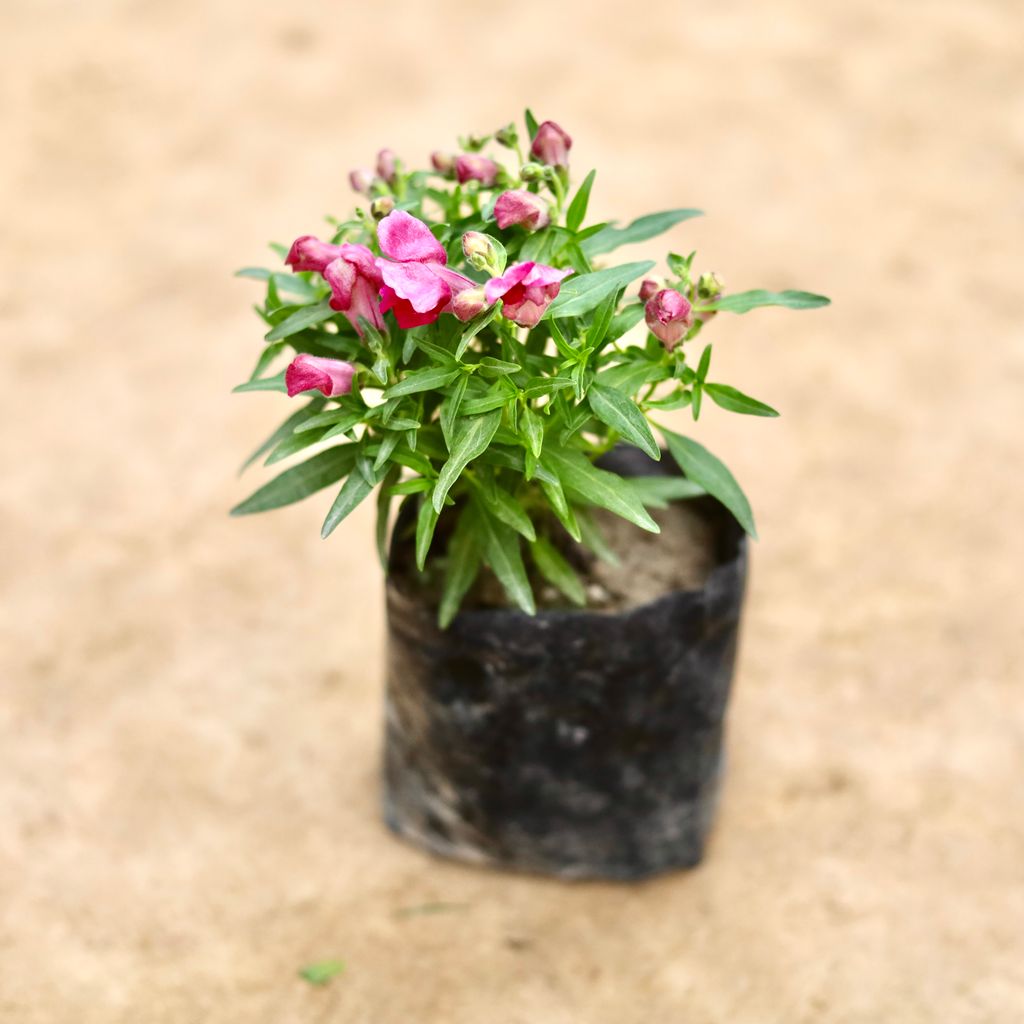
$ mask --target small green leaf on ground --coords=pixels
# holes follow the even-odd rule
[[[345,964],[339,960],[325,960],[310,964],[300,969],[298,973],[301,978],[313,985],[322,986],[328,984],[331,980],[344,972]]]

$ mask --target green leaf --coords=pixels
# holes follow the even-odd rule
[[[567,449],[547,449],[544,454],[543,460],[559,477],[565,490],[579,500],[605,508],[652,533],[659,533],[660,529],[644,508],[635,492],[625,480],[616,474],[597,468],[580,452]]]
[[[501,422],[502,416],[501,410],[497,409],[481,415],[462,417],[457,423],[453,433],[453,443],[450,449],[450,457],[440,471],[432,498],[435,510],[440,513],[449,490],[456,481],[468,463],[486,451]]]
[[[702,215],[702,210],[681,208],[647,215],[638,218],[624,228],[609,226],[584,241],[582,247],[585,253],[590,257],[612,251],[622,245],[644,241],[661,234],[681,222]]]
[[[548,469],[547,471],[553,478],[547,481],[538,475],[542,489],[552,510],[560,522],[572,538],[577,541],[581,540],[582,534],[574,511],[569,503],[561,483]]]
[[[530,548],[533,561],[545,579],[558,589],[573,603],[581,607],[586,605],[586,593],[582,584],[572,567],[557,549],[547,538],[539,537],[532,543]]]
[[[311,984],[319,986],[325,985],[345,970],[345,964],[338,960],[326,960],[307,965],[298,972],[300,977]]]
[[[374,461],[373,466],[374,471],[378,471],[389,461],[390,457],[400,440],[398,433],[387,433],[381,440],[380,447]]]
[[[770,306],[778,306],[797,310],[818,308],[829,305],[831,300],[827,297],[803,291],[787,290],[779,292],[757,289],[725,296],[697,307],[698,311],[724,311],[742,314],[759,307]]]
[[[351,471],[355,463],[357,445],[336,447],[320,453],[299,465],[290,468],[257,490],[254,494],[231,510],[231,515],[243,515],[270,510],[296,502],[322,489]]]
[[[520,503],[507,491],[494,483],[492,486],[482,485],[477,488],[477,493],[486,507],[495,517],[531,542],[536,536],[534,526]]]
[[[465,398],[462,404],[461,413],[465,416],[472,416],[492,411],[503,406],[508,402],[510,397],[507,391],[498,384],[494,384],[484,395],[474,398]]]
[[[615,430],[626,440],[640,449],[652,459],[660,461],[661,453],[647,420],[634,401],[618,389],[605,386],[595,381],[588,390],[587,398],[596,417]]]
[[[383,396],[386,400],[424,391],[440,389],[448,384],[459,375],[460,371],[457,367],[431,367],[410,373],[401,381],[385,391]]]
[[[618,302],[618,291],[608,296],[594,313],[592,321],[586,332],[586,343],[589,348],[599,350],[610,328]]]
[[[528,134],[531,141],[535,138],[539,126],[531,110],[527,108],[524,114],[524,118]]]
[[[235,273],[236,277],[253,279],[271,282],[280,291],[286,291],[303,298],[313,299],[319,294],[315,286],[297,275],[271,271],[265,268],[255,267],[245,267]]]
[[[397,466],[392,466],[383,480],[377,496],[377,515],[375,527],[375,539],[379,559],[382,569],[386,574],[388,567],[389,556],[388,545],[388,524],[391,501],[395,493],[394,488],[401,473],[401,468]]]
[[[317,396],[311,400],[308,404],[291,415],[248,457],[239,470],[240,474],[244,470],[263,454],[269,451],[285,438],[291,435],[298,427],[317,415],[326,402],[324,398]]]
[[[520,417],[519,432],[526,442],[528,448],[536,458],[540,457],[543,445],[544,435],[544,424],[541,416],[528,406],[524,406]]]
[[[698,442],[660,427],[672,455],[687,477],[704,488],[706,492],[719,500],[734,516],[746,532],[756,539],[756,530],[750,505],[735,479],[725,465]]]
[[[531,378],[523,388],[523,397],[528,398],[535,398],[573,387],[573,381],[571,377],[555,376],[557,377],[539,377]]]
[[[329,306],[329,300],[325,300],[313,305],[303,306],[276,325],[265,335],[265,340],[273,341],[288,337],[310,327],[326,321],[335,315],[335,311]]]
[[[232,388],[232,393],[238,393],[264,391],[270,391],[282,393],[287,393],[285,382],[285,370],[271,377],[251,380]]]
[[[591,191],[596,175],[596,170],[591,170],[577,191],[566,212],[566,225],[570,231],[575,233],[583,223],[587,210]]]
[[[440,628],[446,629],[456,615],[462,600],[471,587],[479,569],[481,558],[481,546],[478,534],[474,527],[473,510],[471,506],[462,512],[448,545],[446,572],[443,584],[438,616]]]
[[[300,433],[325,427],[330,427],[342,422],[351,421],[348,429],[360,422],[366,410],[354,410],[350,408],[332,408],[312,417],[296,427],[295,432]]]
[[[548,307],[544,317],[573,317],[588,312],[625,285],[646,273],[655,266],[654,261],[642,261],[604,269],[571,277],[562,283],[558,295]]]
[[[280,441],[273,451],[265,461],[264,465],[269,466],[285,459],[323,440],[324,436],[323,427],[319,431],[305,432],[296,434],[294,433]]]
[[[362,472],[352,472],[345,481],[325,519],[321,532],[322,538],[326,538],[367,496],[373,488],[374,484],[367,480]]]
[[[497,374],[507,374],[517,372],[523,368],[516,363],[487,356],[481,359],[479,365],[482,370],[488,370]]]
[[[743,414],[767,417],[776,417],[780,414],[768,405],[741,392],[737,389],[728,385],[712,383],[704,383],[704,390],[718,406],[729,411]]]
[[[644,319],[644,304],[636,303],[624,307],[613,319],[605,339],[606,344],[616,341]]]
[[[704,349],[701,355],[696,373],[697,381],[703,385],[709,367],[712,351],[712,345],[708,344]]]
[[[426,560],[439,516],[430,501],[424,499],[420,504],[417,519],[415,546],[415,555],[417,568],[421,573],[424,569]]]
[[[528,614],[533,615],[536,611],[533,595],[522,559],[518,537],[512,530],[482,510],[479,520],[485,558],[512,602]]]
[[[645,476],[630,478],[629,481],[645,506],[665,509],[671,501],[689,499],[706,493],[703,487],[691,480],[680,476]]]
[[[471,323],[462,335],[458,343],[455,353],[455,358],[460,361],[469,344],[478,333],[494,319],[498,312],[499,307],[496,303],[483,315]]]
[[[603,561],[612,566],[619,566],[621,561],[609,545],[603,533],[594,520],[590,512],[583,508],[579,508],[577,517],[583,544],[590,549]]]

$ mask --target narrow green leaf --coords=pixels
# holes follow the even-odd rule
[[[621,562],[617,555],[609,545],[603,533],[594,520],[588,509],[579,508],[577,516],[583,544],[590,549],[603,561],[612,566],[618,566]]]
[[[327,960],[307,965],[298,972],[300,977],[311,984],[318,986],[326,985],[335,977],[341,974],[345,969],[344,963],[338,960]]]
[[[586,333],[586,343],[589,348],[599,351],[610,328],[618,302],[618,290],[609,295],[593,314],[593,320]]]
[[[494,518],[482,509],[478,519],[483,542],[484,556],[511,601],[526,613],[532,615],[536,612],[533,595],[522,559],[518,537],[512,530]]]
[[[285,370],[271,377],[251,380],[238,385],[232,389],[233,393],[268,391],[283,393],[287,393],[285,382]]]
[[[271,329],[265,336],[265,340],[273,341],[288,337],[308,328],[323,322],[334,316],[336,312],[329,306],[329,300],[324,300],[319,303],[300,307],[294,312]]]
[[[724,296],[714,301],[700,305],[698,311],[716,310],[742,314],[759,307],[770,306],[779,306],[792,309],[812,309],[829,305],[831,300],[827,297],[803,291],[787,290],[779,292],[758,289]]]
[[[572,377],[557,376],[553,377],[532,377],[523,388],[523,397],[528,398],[535,398],[573,387]]]
[[[705,383],[704,390],[718,406],[729,411],[743,414],[767,417],[776,417],[780,414],[768,405],[741,392],[737,389],[728,385],[713,383]]]
[[[322,489],[351,471],[355,464],[356,445],[334,447],[318,454],[297,466],[290,468],[257,490],[254,494],[231,510],[231,514],[236,516],[271,510],[296,502]]]
[[[691,480],[680,476],[645,476],[629,478],[630,483],[645,506],[659,508],[665,508],[673,501],[693,498],[706,493],[703,487]]]
[[[354,410],[350,408],[331,408],[312,417],[296,427],[294,432],[299,433],[326,427],[331,427],[341,422],[349,422],[349,428],[362,420],[365,409]]]
[[[373,484],[368,481],[361,471],[350,472],[325,519],[321,532],[322,538],[326,538],[367,496],[373,488]]]
[[[378,471],[389,461],[390,457],[400,440],[399,433],[387,433],[381,440],[380,447],[374,461],[373,466],[374,471]]]
[[[520,365],[514,362],[494,358],[489,356],[482,359],[478,365],[482,368],[498,374],[504,374],[515,373],[523,369]]]
[[[606,336],[605,343],[609,344],[618,340],[641,321],[644,317],[644,304],[640,303],[625,306],[613,319]]]
[[[300,433],[294,433],[283,439],[279,443],[265,461],[264,465],[269,466],[285,459],[323,440],[325,431],[321,427],[319,431]]]
[[[609,226],[582,242],[583,251],[590,257],[610,252],[622,245],[644,241],[663,233],[679,223],[702,215],[702,211],[696,209],[680,208],[647,215],[637,218],[624,228]]]
[[[461,371],[456,367],[430,367],[407,374],[404,379],[385,391],[383,396],[386,400],[424,391],[438,389],[444,387],[458,376]]]
[[[579,316],[596,307],[609,296],[655,267],[654,261],[641,261],[595,271],[589,274],[575,275],[562,282],[558,295],[548,307],[544,315],[549,318]]]
[[[542,450],[544,437],[544,425],[542,417],[528,406],[524,406],[520,417],[519,432],[526,442],[528,448],[535,458],[539,458]]]
[[[585,502],[605,508],[652,533],[659,533],[660,529],[644,508],[636,494],[627,482],[617,475],[594,466],[581,452],[566,449],[547,449],[542,460],[558,475],[567,494]]]
[[[639,448],[652,459],[660,461],[661,453],[647,420],[634,401],[618,389],[605,386],[595,381],[588,390],[587,398],[596,417],[615,430],[627,441]]]
[[[455,353],[455,359],[460,360],[474,337],[495,318],[499,308],[496,303],[484,314],[469,325],[460,338]]]
[[[449,490],[456,481],[468,463],[485,452],[501,422],[502,415],[501,410],[494,410],[477,416],[461,417],[454,430],[453,443],[450,449],[450,457],[440,471],[432,499],[435,510],[440,513]]]
[[[577,191],[566,213],[566,226],[572,233],[578,231],[585,218],[591,191],[596,175],[596,170],[591,170]]]
[[[746,532],[753,537],[757,536],[752,512],[749,503],[732,474],[721,461],[696,441],[674,433],[664,428],[660,428],[672,455],[687,477],[704,488],[706,492],[716,498],[729,509]]]
[[[383,480],[377,496],[377,514],[375,528],[375,538],[379,561],[384,572],[387,573],[389,557],[388,542],[388,533],[389,517],[391,502],[395,492],[394,488],[401,473],[401,468],[397,466],[392,466]]]
[[[317,396],[306,405],[287,418],[244,462],[239,471],[241,473],[259,457],[270,450],[310,419],[315,418],[326,402],[324,398]]]
[[[696,373],[697,381],[703,385],[709,367],[712,353],[712,345],[705,346],[700,358]]]
[[[552,479],[546,480],[538,475],[542,489],[555,516],[574,540],[580,541],[582,536],[580,527],[573,509],[570,505],[560,481],[552,475]]]
[[[463,599],[475,580],[481,562],[481,547],[479,535],[474,526],[475,517],[471,506],[463,511],[448,544],[445,575],[439,609],[438,620],[441,628],[446,629],[455,616]]]
[[[439,515],[429,500],[422,500],[420,504],[417,519],[415,546],[415,554],[417,569],[421,572],[423,571]]]
[[[524,114],[524,118],[528,134],[531,141],[536,137],[537,131],[539,126],[537,121],[531,110],[527,108]]]
[[[490,486],[482,485],[477,488],[477,493],[485,506],[495,517],[531,542],[536,536],[533,524],[520,503],[507,491],[498,485],[494,484]]]
[[[564,594],[574,604],[581,607],[586,605],[586,593],[581,581],[572,567],[552,543],[546,537],[538,537],[530,546],[531,554],[534,562],[544,578]]]

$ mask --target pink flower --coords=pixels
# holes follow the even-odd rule
[[[303,235],[294,241],[284,261],[294,272],[305,271],[313,271],[322,273],[326,266],[341,255],[342,246],[323,242],[311,235]]]
[[[498,164],[486,157],[474,153],[472,154],[462,154],[457,158],[455,168],[458,181],[464,183],[470,180],[476,180],[486,187],[492,187],[495,183],[500,169]]]
[[[285,378],[287,392],[290,397],[309,390],[318,389],[327,397],[337,397],[350,392],[355,369],[353,364],[339,360],[314,356],[307,354],[298,354],[287,368]]]
[[[548,206],[540,197],[528,191],[516,189],[503,192],[495,203],[494,212],[499,228],[504,229],[512,225],[521,225],[530,230],[538,230],[548,225],[550,221]]]
[[[530,261],[513,265],[503,276],[489,280],[485,286],[485,295],[489,304],[503,297],[502,315],[521,326],[532,327],[538,323],[546,308],[559,292],[561,280],[572,273],[571,269],[560,270]]]
[[[639,297],[641,301],[646,302],[654,296],[661,288],[661,282],[653,278],[649,278],[642,281],[639,291]]]
[[[351,188],[358,193],[368,193],[373,181],[374,176],[371,170],[364,168],[357,168],[349,172],[349,180]]]
[[[481,313],[488,304],[486,298],[484,287],[477,287],[464,289],[454,296],[451,304],[452,312],[461,322],[467,322]]]
[[[568,168],[568,152],[572,145],[572,139],[558,124],[552,121],[545,121],[539,126],[531,147],[531,155],[542,163],[549,165]]]
[[[391,149],[385,148],[378,153],[377,160],[377,175],[389,184],[393,183],[397,176],[397,159],[395,154]]]
[[[693,325],[693,313],[691,304],[682,294],[672,289],[662,289],[647,301],[645,308],[645,319],[650,330],[663,344],[670,352],[684,336]]]
[[[375,262],[383,281],[381,291],[381,312],[393,310],[400,327],[406,329],[434,322],[442,312],[450,310],[453,297],[465,289],[473,287],[472,281],[446,267],[447,257],[445,250],[432,234],[426,224],[402,210],[395,210],[378,223],[378,237],[382,251],[391,259],[378,258]]]
[[[361,338],[364,332],[358,320],[363,317],[378,329],[384,325],[377,299],[383,282],[373,254],[366,246],[350,243],[345,243],[338,247],[339,255],[322,272],[332,291],[330,304],[333,309],[343,312]]]

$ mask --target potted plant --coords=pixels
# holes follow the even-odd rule
[[[376,491],[378,551],[387,577],[388,649],[384,806],[389,826],[423,847],[454,857],[565,876],[631,878],[699,862],[711,822],[720,773],[723,717],[730,688],[753,515],[732,474],[706,447],[660,423],[665,411],[689,408],[695,422],[708,400],[730,412],[769,417],[776,411],[711,375],[712,347],[701,338],[713,316],[772,304],[803,310],[827,304],[823,297],[799,291],[726,293],[716,274],[694,270],[694,255],[667,255],[668,280],[649,277],[654,261],[613,264],[607,258],[619,245],[647,240],[700,212],[680,208],[641,217],[626,226],[586,222],[594,171],[570,189],[568,134],[554,122],[537,123],[528,111],[523,143],[512,123],[489,136],[462,139],[458,156],[434,152],[429,169],[408,169],[388,149],[380,153],[375,171],[354,171],[350,182],[366,201],[323,240],[306,235],[279,251],[292,273],[251,267],[239,273],[265,282],[266,345],[243,391],[275,390],[304,401],[248,460],[302,458],[232,510],[239,515],[277,508],[334,486],[322,533],[326,538],[354,508]]]

